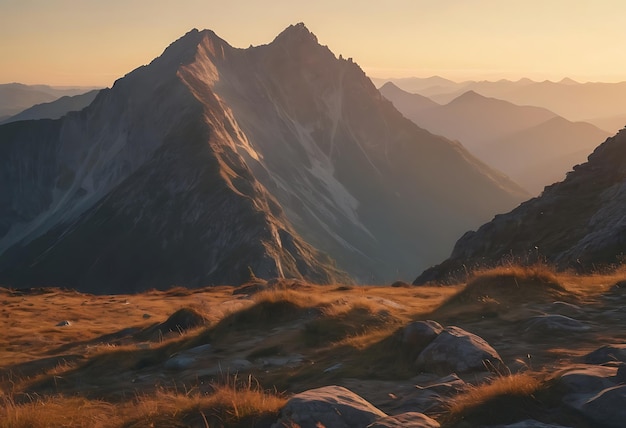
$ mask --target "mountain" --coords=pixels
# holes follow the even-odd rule
[[[476,155],[488,164],[504,172],[516,182],[533,194],[539,194],[546,185],[561,181],[565,178],[565,174],[575,165],[585,162],[589,153],[610,135],[593,125],[585,122],[571,122],[561,117],[557,116],[540,124],[494,140],[475,151]]]
[[[445,103],[470,90],[474,91],[486,97],[492,97],[521,105],[539,106],[548,109],[565,118],[572,121],[590,121],[595,118],[609,118],[626,114],[626,107],[623,102],[626,97],[626,82],[610,83],[595,82],[577,83],[572,80],[557,82],[546,81],[542,82],[533,82],[521,85],[516,82],[468,82],[460,88],[451,90],[447,88],[442,91],[437,90],[415,91],[440,103]],[[620,128],[626,124],[622,123]]]
[[[133,291],[177,285],[192,286],[246,282],[252,274],[265,278],[287,276],[323,282],[346,281],[345,270],[359,282],[378,282],[407,277],[415,268],[447,253],[456,235],[516,205],[527,196],[521,189],[471,156],[460,145],[430,134],[403,117],[380,93],[352,60],[337,59],[302,23],[285,29],[270,45],[236,49],[210,31],[193,30],[167,48],[161,56],[116,81],[112,89],[101,91],[89,107],[56,120],[24,121],[0,125],[0,187],[4,188],[0,209],[0,283],[12,286],[57,284],[94,292]]]
[[[23,111],[0,122],[1,123],[7,123],[21,120],[40,119],[57,119],[72,111],[77,111],[81,110],[90,104],[95,98],[99,90],[93,90],[83,94],[71,96],[64,96],[48,103],[37,104],[28,108]]]
[[[458,240],[450,257],[442,263],[423,272],[416,280],[416,284],[431,281],[446,281],[465,276],[473,267],[495,265],[504,261],[532,262],[543,259],[561,269],[571,268],[580,271],[594,270],[600,267],[622,263],[626,247],[626,221],[624,215],[626,190],[626,131],[622,131],[615,136],[608,139],[590,155],[587,162],[576,166],[563,181],[546,188],[540,197],[529,200],[507,214],[499,215],[476,231],[468,232]]]
[[[388,82],[380,91],[388,99],[408,118],[420,126],[430,131],[459,141],[481,160],[503,172],[531,193],[537,195],[546,186],[562,179],[572,166],[585,161],[587,155],[601,142],[610,135],[589,123],[571,122],[546,109],[532,106],[519,106],[506,101],[485,97],[473,91],[468,91],[445,105],[440,105],[418,94],[410,94]]]
[[[8,84],[0,84],[0,116],[0,120],[4,120],[8,117],[16,114],[36,104],[46,103],[51,102],[63,96],[72,96],[81,94],[96,88],[64,87],[53,87],[45,85],[26,85],[18,83],[10,83]]]
[[[383,87],[386,83],[390,83],[409,92],[431,91],[440,92],[456,90],[464,86],[464,83],[458,83],[448,79],[443,78],[439,76],[432,76],[427,78],[420,78],[414,77],[389,79],[377,78],[372,78],[373,83],[379,88]]]

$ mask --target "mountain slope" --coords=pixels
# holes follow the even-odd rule
[[[497,216],[474,232],[469,232],[459,239],[449,259],[421,274],[415,283],[422,283],[433,280],[444,281],[464,276],[474,266],[493,265],[506,260],[529,262],[542,258],[562,269],[571,268],[579,270],[587,270],[622,262],[626,246],[626,222],[623,214],[626,197],[626,132],[622,131],[615,136],[608,139],[590,155],[587,162],[578,166],[561,182],[546,188],[540,197],[529,200],[507,214]]]
[[[51,102],[63,96],[73,96],[88,92],[91,88],[62,88],[52,87],[45,85],[26,85],[18,83],[11,83],[7,84],[0,84],[0,117],[11,116],[16,114],[36,104]]]
[[[241,151],[255,175],[277,198],[296,228],[308,242],[328,253],[345,269],[361,282],[385,281],[407,277],[414,263],[428,263],[434,255],[449,252],[451,235],[463,225],[487,217],[524,197],[518,187],[483,165],[457,145],[421,130],[406,120],[382,98],[358,66],[350,61],[338,59],[301,24],[287,29],[270,44],[245,51],[232,49],[220,41],[208,40],[204,58],[198,58],[193,68],[183,74],[199,96],[206,91],[204,73],[213,67],[219,78],[212,89],[228,106],[247,137],[249,147],[242,147]],[[471,203],[473,193],[484,205],[477,207]],[[258,111],[265,112],[260,119]]]
[[[526,196],[520,189],[476,160],[459,145],[419,129],[385,101],[356,64],[337,58],[301,24],[289,27],[269,45],[236,50],[210,31],[192,31],[171,45],[160,58],[117,81],[112,89],[102,91],[88,108],[54,121],[23,121],[0,126],[0,184],[6,188],[0,210],[0,282],[14,286],[54,284],[101,292],[132,291],[175,284],[190,286],[247,281],[251,272],[261,277],[289,276],[320,282],[345,281],[341,268],[360,281],[381,281],[409,275],[410,270],[448,252],[454,235],[515,205]]]
[[[485,144],[481,149],[476,151],[476,155],[490,165],[504,172],[515,181],[534,194],[539,194],[546,185],[565,179],[565,173],[571,170],[573,166],[585,162],[589,153],[610,135],[590,123],[580,122],[571,122],[558,116],[538,125],[497,139],[489,144]]]
[[[83,94],[71,96],[63,96],[53,101],[34,105],[17,114],[10,117],[0,122],[1,124],[23,120],[46,119],[57,119],[72,111],[78,111],[86,107],[94,100],[99,90],[93,90]]]
[[[601,142],[610,135],[589,123],[571,122],[545,109],[529,106],[519,106],[505,101],[488,98],[471,91],[464,94],[444,106],[436,105],[426,109],[422,96],[405,92],[398,88],[390,91],[390,83],[381,88],[381,93],[392,102],[403,114],[422,127],[450,138],[457,139],[474,154],[489,165],[502,171],[534,195],[538,195],[546,186],[562,179],[572,166],[585,161],[587,155]]]

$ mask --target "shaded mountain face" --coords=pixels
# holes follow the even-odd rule
[[[623,262],[623,256],[626,249],[626,221],[624,215],[626,198],[626,131],[622,131],[599,146],[589,157],[586,163],[576,166],[566,179],[547,188],[540,197],[529,200],[507,214],[497,216],[474,232],[468,232],[457,242],[450,258],[439,265],[425,271],[415,280],[416,284],[432,281],[448,281],[461,278],[475,266],[489,266],[505,261],[533,262],[539,259],[544,259],[562,269],[571,268],[582,271]]]
[[[389,82],[379,90],[388,99],[408,118],[420,126],[431,131],[459,141],[474,154],[489,165],[503,172],[534,195],[538,195],[546,185],[562,180],[573,165],[584,162],[591,151],[610,135],[589,123],[571,122],[543,108],[528,106],[519,106],[509,102],[485,97],[473,91],[467,92],[445,105],[440,105],[433,102],[429,105],[421,95],[408,93]]]
[[[348,281],[345,270],[359,281],[375,282],[404,277],[448,252],[455,235],[490,218],[495,213],[510,209],[525,197],[523,191],[472,157],[459,145],[421,130],[386,102],[356,64],[336,57],[301,24],[289,27],[270,44],[246,49],[233,48],[210,31],[192,31],[170,46],[161,57],[118,80],[111,89],[102,91],[88,108],[55,121],[18,122],[0,126],[0,186],[10,190],[0,195],[0,283],[15,286],[53,284],[100,292],[133,291],[176,284],[187,286],[244,282],[253,274],[266,278],[281,276],[304,278],[317,282]]]
[[[1,121],[2,124],[23,120],[46,119],[57,119],[72,111],[79,111],[91,104],[100,90],[92,90],[80,95],[64,96],[53,101],[34,105],[15,115]]]

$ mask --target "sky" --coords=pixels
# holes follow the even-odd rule
[[[266,44],[290,24],[301,22],[338,56],[352,57],[370,77],[426,77],[438,75],[455,80],[486,80],[530,78],[537,80],[559,80],[567,76],[579,81],[626,81],[626,59],[622,45],[626,38],[626,2],[622,0],[328,0],[218,0],[0,0],[0,83],[14,82],[68,86],[111,86],[115,80],[159,55],[172,42],[193,28],[213,30],[234,47]]]

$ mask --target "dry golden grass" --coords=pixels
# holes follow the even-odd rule
[[[248,427],[261,420],[275,417],[287,399],[278,394],[262,390],[260,386],[250,377],[242,381],[233,376],[224,383],[213,384],[210,392],[202,393],[197,390],[183,392],[159,390],[150,395],[143,394],[128,402],[117,404],[77,397],[70,398],[58,395],[41,398],[37,397],[20,404],[7,397],[0,397],[0,428],[55,427],[166,427],[198,426],[227,427]]]
[[[532,352],[536,370],[564,353],[567,338],[550,344],[532,344],[517,336],[519,323],[557,300],[601,306],[603,296],[617,283],[626,280],[626,269],[588,276],[554,272],[546,266],[508,266],[476,273],[467,284],[443,287],[321,286],[292,281],[279,282],[272,286],[243,288],[220,287],[191,290],[152,291],[137,295],[94,296],[54,289],[25,292],[0,289],[0,427],[35,426],[207,426],[250,426],[250,420],[272,414],[285,402],[280,395],[264,392],[264,388],[295,391],[330,383],[342,378],[404,380],[417,376],[413,362],[403,356],[393,332],[414,320],[434,319],[445,325],[455,324],[487,339],[508,362]],[[496,409],[501,400],[518,403],[542,388],[542,378],[526,374],[503,377],[465,392],[455,400],[449,414],[470,415],[487,408]],[[172,331],[153,341],[134,334],[117,339],[110,335],[131,328],[144,331],[165,320],[180,308],[192,308],[207,319],[207,325],[186,332]],[[263,385],[210,384],[213,374],[199,379],[194,370],[206,373],[235,359],[248,360],[253,366],[240,372],[241,377],[252,373]],[[172,355],[206,343],[213,348],[193,370],[169,371],[163,367]],[[587,351],[608,340],[622,340],[623,325],[609,333],[589,334],[579,348]],[[300,363],[296,367],[265,365],[264,360],[287,358],[300,354]],[[71,326],[56,327],[60,320],[71,320]],[[341,369],[325,371],[341,362]]]
[[[505,376],[498,376],[490,382],[481,384],[477,386],[468,386],[466,390],[455,397],[447,407],[447,411],[441,422],[443,426],[453,426],[459,421],[464,420],[469,422],[471,426],[479,426],[488,420],[492,422],[498,420],[503,422],[515,420],[525,413],[528,407],[532,407],[533,396],[546,385],[540,374],[524,372]]]

